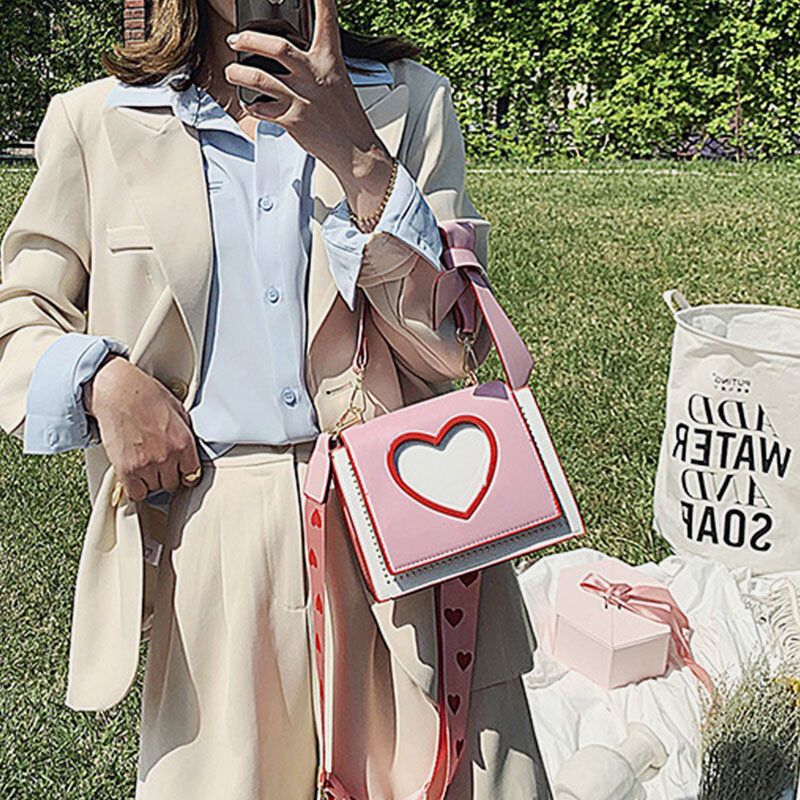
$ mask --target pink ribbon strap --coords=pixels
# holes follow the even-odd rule
[[[444,270],[437,278],[434,291],[432,295],[434,328],[438,328],[446,314],[453,308],[458,325],[464,333],[471,334],[477,330],[479,310],[476,299],[470,290],[469,284],[460,270],[468,268],[482,269],[478,258],[475,253],[476,237],[474,226],[467,222],[453,221],[442,223],[439,229],[443,247],[441,262]]]
[[[508,381],[512,388],[520,388],[528,384],[534,363],[529,350],[492,291],[485,273],[475,252],[475,227],[467,221],[453,221],[440,224],[440,230],[444,248],[442,257],[443,271],[436,276],[432,296],[432,316],[434,327],[438,327],[446,314],[453,310],[457,324],[464,333],[474,333],[477,327],[478,314],[482,316],[489,331]]]
[[[690,625],[687,617],[677,604],[667,588],[649,585],[631,585],[623,582],[614,583],[595,573],[589,573],[580,584],[581,588],[602,597],[606,606],[615,606],[656,622],[666,625],[670,628],[672,646],[670,656],[672,663],[680,667],[687,666],[710,694],[714,696],[716,692],[714,684],[708,672],[694,660],[689,641]]]
[[[403,800],[442,800],[451,784],[465,749],[473,672],[482,571],[478,570],[439,583],[434,586],[437,618],[439,731],[437,751],[431,774],[426,783]],[[304,525],[308,570],[313,609],[311,630],[314,650],[314,669],[321,717],[320,768],[318,776],[318,800],[369,800],[344,786],[335,773],[335,764],[329,764],[329,754],[333,756],[332,745],[325,736],[327,715],[325,673],[326,544],[331,478],[335,479],[330,466],[330,435],[321,434],[309,462],[304,489]],[[333,652],[334,670],[347,668],[347,655]],[[364,573],[365,583],[370,584],[369,574]],[[348,728],[338,725],[339,732]],[[346,746],[338,752],[347,752]]]

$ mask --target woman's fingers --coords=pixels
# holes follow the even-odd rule
[[[227,40],[229,45],[233,50],[251,53],[271,58],[283,65],[286,69],[293,73],[300,71],[307,67],[307,55],[287,39],[282,37],[255,31],[246,30],[231,36]]]
[[[332,52],[338,52],[340,45],[340,32],[336,0],[315,0],[315,26],[312,49],[322,48]]]
[[[147,484],[140,478],[134,475],[127,475],[122,478],[121,482],[126,493],[130,500],[138,502],[143,501],[149,490]]]
[[[178,490],[181,484],[177,459],[171,459],[159,467],[159,481],[162,488],[171,494]]]
[[[126,361],[122,361],[122,366],[108,373],[111,364],[97,376],[106,375],[105,382],[94,387],[96,395],[94,409],[105,448],[117,479],[111,497],[112,504],[118,507],[124,492],[132,502],[144,501],[149,492],[164,490],[171,493],[180,488],[183,474],[196,471],[198,467],[197,443],[188,410],[159,380]]]
[[[201,467],[200,461],[196,446],[193,441],[192,445],[184,449],[180,454],[177,467],[181,482],[184,486],[193,486],[197,484],[199,480],[198,471]],[[187,479],[187,476],[195,476],[191,479]]]
[[[137,476],[146,486],[148,492],[152,491],[156,491],[162,488],[160,480],[160,465],[154,461],[137,471]]]
[[[270,103],[269,106],[280,106],[285,110],[295,101],[299,99],[286,83],[261,69],[231,62],[225,69],[225,77],[230,83],[252,89],[274,98],[275,103]]]
[[[120,482],[131,500],[143,501],[148,493],[162,489],[171,494],[177,491],[182,485],[190,487],[195,485],[199,479],[198,471],[201,466],[194,437],[192,437],[185,447],[163,462],[153,462],[144,467],[123,474]],[[186,479],[190,475],[195,475],[194,479]]]
[[[176,414],[167,424],[165,432],[164,450],[152,452],[149,461],[143,464],[141,456],[138,463],[130,463],[121,470],[122,485],[131,500],[143,501],[149,493],[163,490],[173,495],[182,485],[193,486],[198,480],[185,480],[184,476],[196,472],[200,464],[196,441],[191,425],[183,420],[183,415],[176,410],[172,395],[168,395],[170,413]],[[180,411],[186,411],[181,406]]]

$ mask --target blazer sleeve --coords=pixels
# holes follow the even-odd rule
[[[57,338],[40,357],[34,367],[27,394],[23,445],[23,454],[53,454],[73,449],[90,447],[101,443],[99,427],[95,418],[86,413],[83,400],[83,385],[93,378],[107,355],[112,352],[127,358],[129,350],[126,344],[110,337],[70,332]]]
[[[82,151],[60,94],[55,94],[50,101],[35,138],[35,155],[38,171],[21,205],[0,242],[0,425],[4,431],[24,441],[26,398],[35,365],[43,353],[60,337],[70,332],[85,333],[87,323],[85,315],[91,253],[88,181]]]
[[[358,283],[365,291],[372,307],[374,322],[388,342],[399,365],[414,378],[434,387],[465,376],[462,344],[457,339],[454,317],[449,313],[436,330],[433,325],[431,304],[434,280],[439,270],[422,254],[398,238],[386,233],[377,233],[367,244]],[[453,103],[450,82],[439,76],[401,150],[400,157],[410,174],[414,177],[438,224],[449,221],[466,221],[474,226],[476,234],[475,253],[485,270],[488,266],[488,237],[490,225],[476,210],[465,190],[465,153],[463,137]],[[484,360],[491,346],[488,330],[480,322],[474,349],[479,364]]]
[[[414,179],[401,163],[398,168],[397,181],[378,224],[373,232],[363,233],[350,219],[349,205],[346,198],[329,214],[321,228],[323,240],[328,255],[332,275],[340,294],[347,303],[351,311],[355,310],[355,294],[359,275],[363,265],[365,248],[374,235],[380,233],[389,234],[425,258],[438,270],[442,268],[441,259],[443,247],[437,221]]]

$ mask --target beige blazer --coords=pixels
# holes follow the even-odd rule
[[[212,260],[212,236],[201,152],[197,136],[166,108],[113,108],[103,105],[117,78],[107,77],[53,96],[36,138],[37,175],[2,241],[0,297],[0,427],[20,439],[24,433],[26,392],[36,360],[56,338],[70,331],[103,334],[122,340],[130,347],[130,360],[170,388],[189,409],[198,387]],[[136,676],[140,641],[147,635],[156,569],[142,562],[142,538],[160,539],[166,518],[153,508],[126,500],[115,509],[110,500],[115,478],[102,444],[84,451],[92,507],[75,586],[66,703],[74,709],[107,709],[124,698]],[[367,327],[371,354],[365,380],[370,417],[446,390],[463,374],[462,355],[450,316],[434,331],[429,306],[434,267],[393,237],[380,234],[368,244],[359,281],[372,305]],[[477,226],[479,258],[487,264],[488,223],[479,216],[465,193],[463,142],[447,81],[413,61],[393,63],[394,86],[358,88],[359,97],[378,133],[392,154],[398,155],[417,181],[439,221],[469,219]],[[356,318],[335,289],[320,231],[321,222],[344,195],[338,180],[320,163],[315,168],[313,241],[307,300],[307,382],[322,428],[329,428],[345,410],[354,376],[350,366],[355,346]],[[486,569],[483,581],[474,676],[475,689],[531,670],[534,636],[510,562]],[[370,607],[388,645],[412,678],[434,699],[437,691],[436,636],[432,588]],[[482,358],[489,348],[484,328],[477,347]]]

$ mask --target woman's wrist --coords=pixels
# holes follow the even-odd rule
[[[82,385],[82,400],[84,409],[87,415],[94,416],[95,386],[96,379],[105,366],[114,359],[120,358],[127,360],[118,353],[108,353],[100,364],[92,377]]]
[[[385,204],[395,170],[395,161],[379,140],[366,151],[354,148],[349,158],[334,170],[344,190],[349,207],[354,217],[361,219],[372,217]]]

